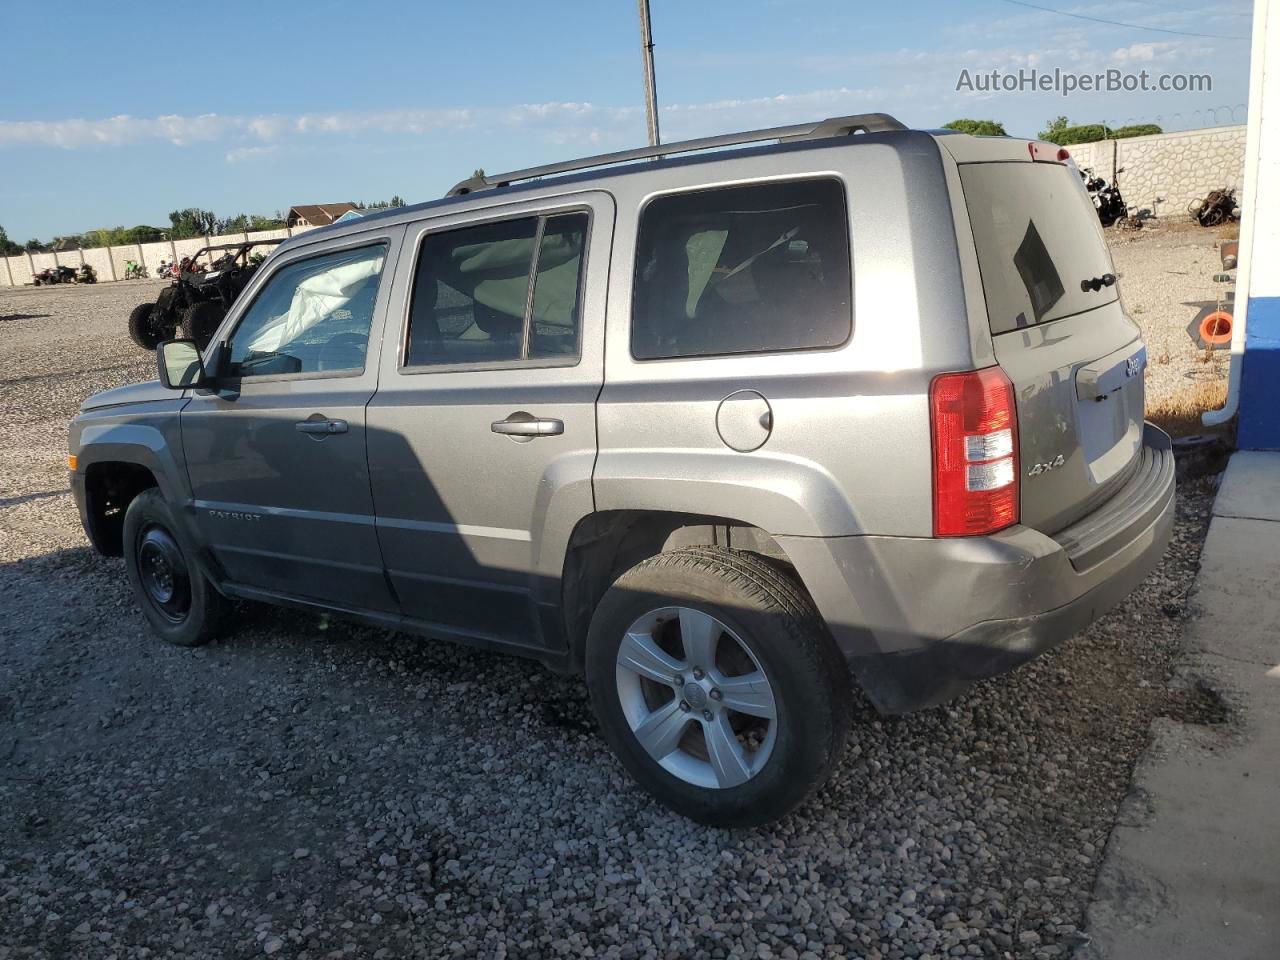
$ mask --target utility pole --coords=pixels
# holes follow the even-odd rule
[[[660,138],[656,99],[656,86],[654,68],[652,34],[649,7],[649,0],[638,0],[642,39],[642,54],[644,73],[648,142],[651,147],[660,144]]]

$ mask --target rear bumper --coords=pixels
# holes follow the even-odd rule
[[[1158,565],[1171,536],[1175,512],[1174,466],[1169,438],[1155,427],[1146,426],[1141,465],[1123,489],[1093,513],[1052,537],[1022,525],[982,538],[930,539],[874,537],[820,538],[782,537],[778,541],[792,559],[859,681],[879,709],[894,714],[946,702],[980,679],[1008,671],[1077,633],[1126,596]]]

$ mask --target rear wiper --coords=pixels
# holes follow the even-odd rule
[[[1109,287],[1115,284],[1117,279],[1115,275],[1111,273],[1107,273],[1099,277],[1082,280],[1080,285],[1082,292],[1096,292],[1103,287]]]

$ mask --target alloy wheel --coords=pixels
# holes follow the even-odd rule
[[[739,786],[758,774],[768,761],[777,738],[778,708],[770,682],[759,661],[739,635],[714,616],[695,608],[677,606],[655,609],[638,618],[627,631],[618,649],[616,669],[617,692],[622,711],[639,745],[667,772],[690,784],[706,788],[725,789]]]

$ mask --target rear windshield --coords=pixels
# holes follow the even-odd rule
[[[1059,319],[1099,307],[1119,298],[1116,285],[1094,291],[1082,289],[1081,283],[1114,271],[1097,216],[1074,168],[1058,163],[999,162],[960,165],[960,176],[974,236],[992,333],[997,334]]]

